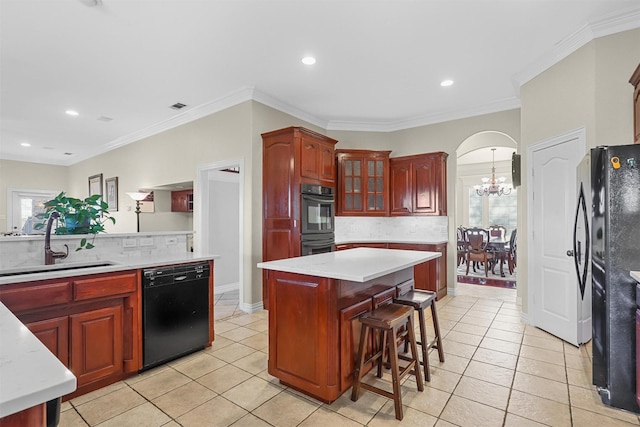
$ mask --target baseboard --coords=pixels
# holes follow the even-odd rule
[[[447,295],[456,296],[457,294],[457,289],[454,287],[447,287]]]
[[[249,313],[259,311],[263,309],[263,303],[264,302],[260,301],[259,302],[252,304],[247,303],[243,303],[239,308],[243,311]]]
[[[240,286],[238,281],[237,283],[233,283],[219,286],[218,285],[214,285],[214,295],[218,295],[224,293],[232,291],[239,290]]]

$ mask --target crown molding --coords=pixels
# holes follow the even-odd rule
[[[640,28],[640,6],[636,6],[621,12],[606,15],[600,20],[590,23],[584,25],[575,31],[570,35],[556,44],[554,48],[531,63],[523,70],[515,75],[514,79],[520,87],[562,60],[577,50],[591,41],[597,38],[637,28]]]
[[[411,118],[383,122],[379,121],[373,122],[363,121],[359,122],[351,121],[341,121],[337,120],[329,122],[327,130],[358,131],[385,132],[390,132],[434,124],[476,116],[520,108],[520,100],[514,97],[495,101],[491,103],[461,110],[435,113],[436,114],[418,116]]]

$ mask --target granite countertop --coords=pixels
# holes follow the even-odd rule
[[[76,378],[4,305],[0,302],[0,341],[1,345],[0,356],[0,418],[29,408],[70,393],[76,390]]]
[[[163,255],[113,256],[103,259],[83,262],[69,263],[60,262],[49,266],[42,265],[18,267],[9,269],[0,270],[0,285],[15,283],[34,281],[83,275],[113,272],[178,264],[211,260],[220,258],[219,255],[206,254],[194,252],[185,252],[180,254]]]
[[[630,271],[630,273],[631,277],[635,279],[636,281],[640,282],[640,271]]]
[[[442,255],[438,252],[370,248],[356,248],[346,250],[258,263],[259,268],[307,275],[360,282],[364,282],[437,258]]]

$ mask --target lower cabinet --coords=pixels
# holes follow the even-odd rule
[[[116,305],[89,311],[69,316],[70,330],[71,352],[70,369],[77,378],[79,387],[101,379],[124,373],[123,358],[123,309],[122,304]]]
[[[55,356],[74,373],[77,379],[77,390],[63,398],[69,399],[120,380],[140,369],[141,341],[139,324],[140,320],[138,289],[139,276],[137,270],[86,276],[80,276],[61,279],[3,285],[0,289],[0,299]]]

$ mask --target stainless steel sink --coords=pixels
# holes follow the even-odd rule
[[[54,272],[72,270],[101,267],[116,265],[117,263],[106,261],[92,261],[94,262],[74,263],[69,263],[53,265],[29,266],[3,270],[0,270],[0,277],[35,274],[49,272]]]

